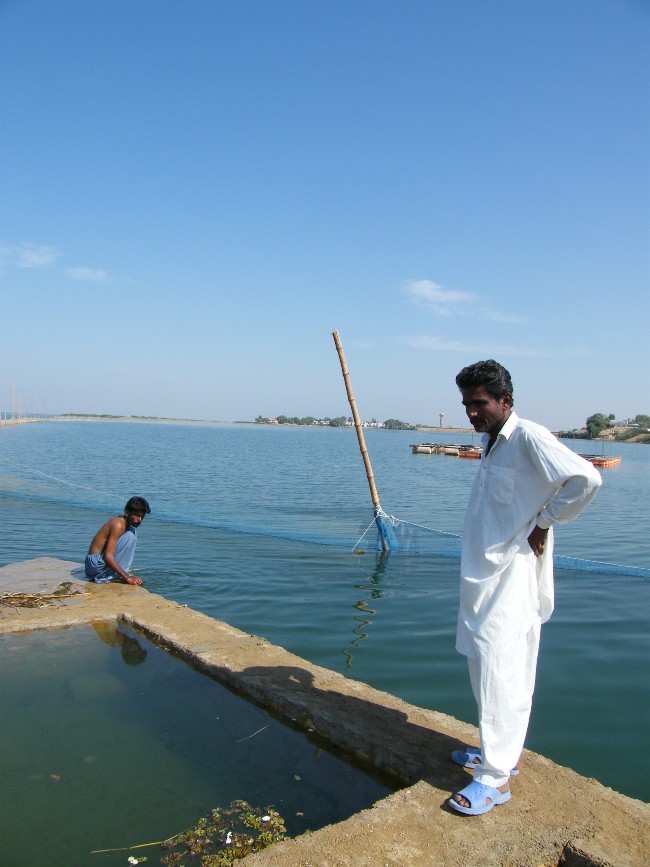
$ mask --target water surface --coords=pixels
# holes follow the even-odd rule
[[[98,525],[136,493],[146,496],[154,508],[139,532],[135,565],[151,590],[272,641],[305,658],[407,699],[475,724],[475,711],[464,660],[454,649],[459,564],[456,557],[411,553],[408,545],[383,560],[374,552],[373,533],[358,541],[373,519],[368,490],[354,431],[332,429],[71,422],[34,424],[0,431],[0,563],[40,556],[55,556],[80,562]],[[543,630],[537,687],[527,746],[625,793],[650,801],[650,756],[634,746],[650,722],[650,699],[646,666],[650,648],[650,579],[619,574],[615,569],[598,575],[560,568],[556,572],[556,613]],[[368,431],[367,442],[383,509],[412,524],[414,537],[427,533],[421,527],[458,535],[477,462],[438,455],[411,455],[410,443],[437,438],[428,433]],[[616,443],[622,465],[602,470],[604,483],[595,501],[575,522],[556,530],[556,550],[559,555],[646,568],[650,565],[648,506],[650,447]],[[593,444],[578,441],[569,445],[589,452]],[[446,439],[471,442],[471,435]]]
[[[91,855],[95,850],[119,848],[163,840],[193,825],[214,808],[242,799],[262,808],[272,807],[283,816],[291,837],[341,820],[385,797],[389,790],[260,709],[124,627],[107,622],[91,626],[0,637],[0,687],[3,697],[0,762],[3,784],[3,808],[0,814],[3,864],[86,866],[90,863],[124,865],[129,854],[145,855],[155,864],[163,854],[158,847]]]

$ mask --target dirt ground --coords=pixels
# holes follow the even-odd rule
[[[480,817],[462,817],[445,806],[450,793],[468,784],[470,773],[450,762],[450,751],[466,744],[477,745],[477,729],[446,715],[420,708],[344,676],[312,664],[270,643],[140,588],[116,584],[97,586],[86,582],[80,565],[46,557],[0,568],[0,633],[59,627],[112,618],[124,620],[247,697],[327,739],[332,750],[364,767],[372,767],[392,776],[401,789],[342,823],[273,846],[238,863],[259,867],[342,867],[346,865],[381,867],[543,867],[560,864],[569,867],[639,867],[650,864],[650,805],[620,794],[526,750],[521,774],[512,781],[513,800]],[[11,592],[47,596],[39,607],[10,606]],[[52,599],[47,595],[62,582],[70,582],[69,595]]]

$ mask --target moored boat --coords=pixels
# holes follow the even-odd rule
[[[439,452],[445,447],[438,444],[432,443],[425,443],[421,444],[411,444],[412,454],[434,454]]]
[[[411,444],[412,454],[444,454],[448,456],[455,456],[469,458],[480,459],[482,452],[482,446],[449,444],[424,443],[420,444]]]
[[[587,460],[591,462],[595,466],[599,468],[610,467],[619,465],[621,462],[621,456],[589,455],[581,455]]]
[[[464,458],[476,459],[480,459],[483,451],[482,446],[461,446],[458,453],[458,456]]]

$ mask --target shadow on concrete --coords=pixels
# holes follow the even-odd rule
[[[472,777],[450,760],[450,751],[466,745],[455,737],[412,721],[403,710],[368,699],[361,694],[371,688],[353,681],[348,682],[350,688],[359,690],[360,696],[320,687],[311,671],[297,666],[252,666],[238,672],[216,666],[210,666],[211,673],[238,693],[277,713],[287,721],[295,723],[309,735],[325,739],[328,748],[365,770],[386,775],[394,788],[401,788],[423,780],[436,788],[451,792],[464,787]],[[387,702],[396,700],[386,694]]]

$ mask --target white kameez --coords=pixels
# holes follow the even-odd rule
[[[487,454],[488,434],[483,437],[483,455],[471,493],[465,519],[461,560],[460,604],[456,648],[469,659],[471,680],[479,708],[482,762],[473,774],[478,782],[495,787],[505,784],[524,744],[534,687],[540,627],[553,612],[553,524],[572,521],[592,499],[601,483],[600,474],[590,463],[560,443],[546,428],[520,418],[512,411]],[[544,553],[536,558],[526,541],[535,525],[549,530]]]

